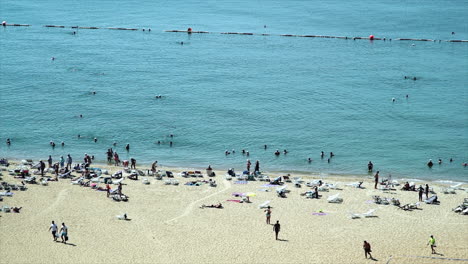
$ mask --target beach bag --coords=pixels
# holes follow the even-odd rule
[[[68,241],[68,236],[65,236],[65,241]]]

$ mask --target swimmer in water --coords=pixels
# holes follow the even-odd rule
[[[392,98],[392,102],[395,102],[397,100],[394,98]]]
[[[97,142],[97,138],[95,136],[94,140],[95,144]]]
[[[83,118],[83,115],[81,114],[78,116],[81,118]]]
[[[113,144],[113,146],[116,146],[117,144],[118,143],[114,141]]]
[[[407,93],[406,98],[409,98],[409,95]]]
[[[54,61],[55,59],[55,57],[52,57],[51,60]]]
[[[170,147],[172,147],[173,143],[174,142],[170,141]]]
[[[11,145],[11,143],[10,138],[7,138],[6,143],[7,145]]]
[[[81,135],[79,134],[76,136],[79,138],[81,138]]]
[[[65,144],[64,141],[62,141],[61,144],[62,148]]]
[[[128,152],[130,148],[130,145],[128,143],[125,148]]]
[[[438,162],[439,165],[442,164],[442,161],[439,157]]]
[[[265,143],[264,147],[265,151],[267,149],[267,145]]]
[[[157,142],[158,145],[162,143],[161,142],[159,139]]]
[[[312,160],[309,156],[308,161],[309,164],[310,162],[311,164]]]

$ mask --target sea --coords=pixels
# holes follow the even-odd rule
[[[0,157],[12,159],[47,159],[49,154],[56,160],[63,155],[71,154],[75,161],[81,161],[84,153],[95,156],[96,161],[106,161],[106,149],[113,148],[124,159],[135,158],[138,164],[158,161],[161,165],[189,168],[204,168],[245,170],[246,159],[260,162],[260,170],[268,172],[309,173],[315,175],[347,175],[368,176],[367,165],[370,160],[383,176],[448,181],[467,181],[468,168],[461,165],[468,161],[468,43],[447,42],[446,40],[468,40],[468,1],[396,0],[317,1],[313,0],[162,1],[144,0],[138,1],[0,0],[0,20],[10,23],[30,24],[30,27],[0,27]],[[281,36],[282,34],[344,36],[349,39]],[[166,30],[210,31],[206,34],[166,32]],[[396,38],[432,39],[437,41],[401,41]],[[387,40],[352,39],[372,35]],[[110,27],[138,28],[134,31],[107,29]],[[255,33],[254,35],[220,34],[223,32]],[[76,29],[71,26],[96,27],[100,29]],[[431,169],[426,165],[430,158],[436,163]],[[65,28],[49,28],[44,25],[61,25]],[[55,148],[50,147],[50,141],[57,143]],[[11,139],[10,147],[5,143],[7,138]],[[282,155],[273,155],[278,148]]]

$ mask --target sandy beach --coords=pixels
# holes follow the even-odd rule
[[[311,189],[304,184],[299,189],[292,183],[285,183],[289,192],[286,199],[278,197],[275,186],[267,186],[265,181],[249,181],[240,185],[236,179],[225,180],[225,171],[216,171],[217,188],[207,184],[188,186],[183,184],[198,179],[178,177],[179,170],[171,170],[180,182],[178,186],[164,184],[164,180],[158,180],[150,176],[142,176],[136,181],[125,178],[122,192],[130,197],[128,202],[118,202],[106,197],[106,192],[71,184],[70,179],[62,179],[44,186],[37,184],[27,184],[27,191],[14,191],[13,197],[5,197],[1,205],[22,207],[20,213],[0,213],[0,263],[374,263],[463,263],[468,261],[468,217],[451,211],[468,196],[466,190],[458,189],[455,194],[444,194],[441,190],[449,185],[429,183],[441,201],[440,205],[420,203],[419,209],[406,211],[392,205],[374,204],[372,196],[377,195],[382,197],[399,199],[402,205],[418,202],[418,192],[400,190],[401,185],[390,191],[374,190],[372,177],[327,177],[321,179],[327,183],[339,183],[340,190],[319,191],[320,199],[309,199],[299,194]],[[63,221],[69,228],[69,240],[67,244],[54,242],[48,229],[53,219],[59,227]],[[266,224],[264,209],[259,209],[259,205],[269,200],[272,208],[271,224],[279,220],[281,225],[279,240],[275,240],[273,226]],[[242,198],[232,196],[235,192],[256,194],[250,198],[251,203],[228,202]],[[370,243],[375,261],[365,258],[362,246],[364,239]],[[432,254],[427,244],[430,234],[436,238],[438,254]],[[374,217],[351,219],[351,213],[361,214],[375,208]],[[22,179],[17,179],[2,170],[3,181],[19,184]],[[328,203],[326,198],[339,192],[343,203]],[[107,168],[112,173],[123,168],[93,163],[93,167]],[[200,205],[223,203],[223,209],[209,208],[201,209]],[[359,180],[364,181],[362,189],[345,185]],[[116,215],[128,214],[129,221],[117,220]],[[302,177],[305,182],[314,180],[306,175],[291,175],[291,177]],[[142,184],[142,178],[149,178],[150,185]],[[137,167],[145,172],[150,166]],[[7,169],[16,168],[15,163]]]

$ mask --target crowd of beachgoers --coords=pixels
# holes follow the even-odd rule
[[[101,197],[122,204],[140,204],[145,201],[133,199],[132,190],[152,185],[161,186],[187,186],[183,188],[194,186],[208,186],[207,192],[218,189],[222,183],[224,187],[221,191],[213,192],[218,196],[217,200],[199,199],[196,206],[202,209],[232,209],[231,204],[255,204],[255,208],[261,209],[265,216],[267,225],[271,225],[276,239],[282,241],[282,233],[285,227],[280,227],[281,218],[270,222],[271,217],[281,208],[272,205],[286,199],[322,200],[329,204],[343,204],[351,193],[354,200],[355,192],[361,190],[361,195],[365,194],[364,203],[376,205],[361,212],[340,210],[349,219],[379,218],[380,205],[394,207],[401,212],[425,210],[429,207],[436,207],[444,203],[447,197],[457,195],[458,203],[450,208],[443,206],[444,212],[462,215],[468,215],[468,198],[461,199],[463,195],[467,196],[464,182],[443,185],[419,181],[404,181],[380,176],[378,171],[374,171],[372,161],[368,165],[369,176],[342,179],[329,177],[321,178],[299,175],[268,173],[261,171],[259,160],[253,165],[248,159],[245,170],[239,173],[232,168],[228,168],[224,171],[216,170],[209,166],[204,170],[185,170],[163,167],[156,161],[147,165],[137,164],[135,159],[121,160],[112,149],[107,149],[107,164],[96,164],[92,155],[84,154],[82,162],[75,163],[70,155],[54,160],[51,155],[47,159],[36,161],[29,159],[18,161],[0,160],[0,200],[3,213],[16,213],[27,216],[31,205],[26,203],[21,203],[15,196],[27,196],[29,192],[34,192],[39,188],[44,188],[56,184],[81,189],[80,193],[87,189],[102,193]],[[69,231],[74,229],[73,225],[63,223],[59,233],[59,229],[54,222],[49,226],[55,242],[60,237],[62,243],[68,243]],[[368,236],[361,246],[367,258],[375,258],[370,254],[372,245],[376,239]],[[231,186],[255,186],[254,189],[234,191],[230,194],[224,193]],[[129,212],[120,212],[114,218],[120,220],[136,220]],[[435,238],[427,234],[432,254],[439,254],[435,249]],[[332,213],[326,209],[316,209],[312,215],[325,216]],[[464,217],[460,222],[461,227],[466,226],[467,221]],[[266,195],[267,199],[259,201],[258,198]],[[69,238],[73,243],[73,234]]]

